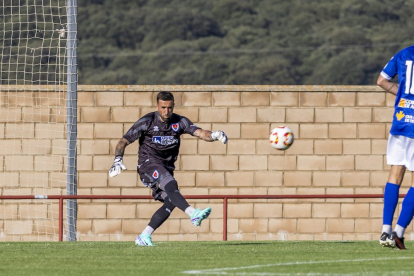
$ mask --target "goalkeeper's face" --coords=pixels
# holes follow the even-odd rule
[[[173,112],[174,106],[174,102],[172,101],[167,101],[159,100],[157,104],[157,107],[159,115],[162,121],[167,122],[171,119]]]

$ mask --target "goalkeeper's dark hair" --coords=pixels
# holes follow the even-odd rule
[[[159,100],[166,101],[173,101],[174,103],[174,97],[172,93],[168,91],[162,91],[158,93],[157,98],[157,102],[158,104]]]

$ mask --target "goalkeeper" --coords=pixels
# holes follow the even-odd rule
[[[157,111],[148,114],[139,119],[126,133],[120,140],[116,146],[114,163],[109,171],[109,176],[112,177],[116,176],[126,169],[122,162],[123,157],[126,146],[139,139],[138,165],[137,170],[143,184],[152,189],[152,195],[154,199],[163,202],[162,207],[157,210],[144,230],[135,240],[135,244],[141,246],[153,246],[151,237],[152,233],[166,221],[173,210],[177,207],[187,214],[195,226],[200,226],[203,219],[205,219],[211,214],[211,208],[209,207],[202,210],[192,208],[181,194],[178,188],[177,182],[173,176],[175,168],[174,164],[178,156],[180,144],[180,136],[183,134],[189,134],[205,141],[211,142],[217,140],[225,144],[227,143],[227,137],[224,132],[204,130],[196,126],[186,117],[173,113],[174,105],[174,98],[171,92],[162,91],[157,96]]]

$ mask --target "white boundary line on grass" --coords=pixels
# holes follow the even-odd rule
[[[236,270],[251,269],[280,266],[306,265],[313,264],[341,263],[352,262],[376,261],[387,260],[414,259],[414,257],[396,257],[394,258],[382,258],[362,259],[346,260],[348,259],[325,261],[317,261],[297,262],[293,262],[279,263],[263,265],[257,265],[237,267],[220,268],[201,270],[196,270],[182,271],[181,273],[187,274],[208,275],[260,275],[264,276],[271,275],[357,275],[361,273],[340,274],[326,273],[270,273],[262,272],[264,273],[256,272],[235,272]],[[394,275],[401,275],[405,274],[405,271],[395,271]],[[363,272],[364,275],[368,275],[370,273]],[[372,275],[378,275],[378,271],[377,273],[373,273]],[[408,272],[413,273],[412,270]],[[226,272],[229,271],[230,273]]]
[[[223,275],[232,275],[253,276],[302,276],[300,275],[309,276],[355,276],[359,275],[364,276],[378,276],[380,275],[385,276],[394,275],[392,276],[409,275],[413,275],[413,271],[394,271],[390,274],[391,273],[377,272],[361,272],[344,274],[332,273],[278,273],[270,273],[262,272],[264,273],[256,272],[239,272],[227,274],[225,271],[225,274],[220,274]]]

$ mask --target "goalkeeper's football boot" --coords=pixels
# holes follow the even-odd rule
[[[138,236],[135,241],[135,245],[140,246],[154,246],[152,242],[151,235],[146,235],[142,234]]]
[[[211,208],[209,207],[206,208],[202,210],[200,209],[195,209],[191,217],[191,221],[193,225],[198,226],[200,226],[202,221],[202,220],[207,219],[211,212]]]
[[[403,237],[399,238],[397,235],[395,231],[391,234],[390,238],[387,238],[387,240],[390,246],[394,248],[395,247],[396,247],[400,250],[406,250],[406,248],[404,244],[404,239]]]
[[[380,237],[379,242],[381,246],[386,247],[390,247],[390,245],[387,240],[388,238],[389,240],[390,235],[388,233],[384,232],[383,232]]]

